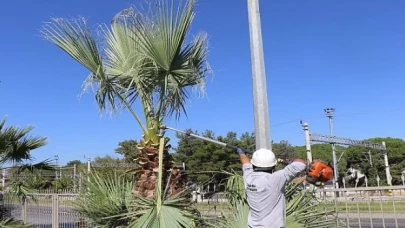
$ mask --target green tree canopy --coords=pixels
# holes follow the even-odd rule
[[[132,174],[129,174],[125,172],[130,168],[125,167],[121,167],[120,164],[126,163],[125,159],[123,158],[116,158],[109,155],[105,155],[107,156],[96,156],[91,164],[91,172],[94,173],[102,177],[114,174],[123,175],[130,180],[133,180]],[[103,165],[108,165],[104,167],[103,166]]]
[[[176,134],[179,140],[175,155],[174,155],[176,163],[185,163],[186,169],[189,174],[188,178],[194,182],[205,182],[212,178],[212,183],[218,184],[226,177],[223,175],[215,172],[222,171],[240,170],[240,165],[236,151],[213,143],[190,137],[180,134]],[[215,136],[214,132],[210,130],[207,130],[201,134],[196,131],[192,131],[193,134],[201,135],[201,136],[227,143],[247,149],[251,149],[254,148],[254,138],[252,134],[246,133],[242,134],[238,139],[236,132],[228,132],[226,136]]]
[[[292,159],[297,157],[298,153],[297,155],[296,147],[295,149],[287,140],[282,140],[278,143],[273,143],[272,147],[272,151],[275,153],[278,158],[288,159]],[[303,156],[302,158],[304,158]]]
[[[137,154],[139,151],[138,146],[137,148],[138,142],[135,140],[131,139],[129,140],[125,140],[118,143],[118,148],[115,149],[115,152],[123,156],[126,163],[127,162],[134,162],[134,158],[135,160],[137,158]]]
[[[377,185],[376,179],[378,175],[382,181],[380,184],[382,185],[386,185],[387,181],[384,160],[384,155],[382,151],[376,150],[371,150],[364,148],[356,146],[348,147],[346,157],[347,157],[348,165],[356,169],[360,170],[368,176],[368,180],[370,185]],[[405,141],[402,139],[389,137],[385,138],[377,137],[379,138],[371,138],[367,141],[378,143],[386,142],[388,161],[392,178],[392,185],[398,185],[402,184],[401,175],[405,168]]]
[[[72,160],[68,162],[67,161],[66,167],[71,167],[75,165],[77,166],[85,164],[83,163],[79,160]]]
[[[358,146],[341,146],[337,145],[336,148],[337,159],[341,158],[338,163],[340,185],[342,183],[344,177],[348,181],[347,175],[348,168],[352,168],[359,170],[367,176],[369,186],[377,186],[377,175],[381,180],[380,185],[387,185],[387,179],[385,171],[384,159],[383,152],[376,150],[370,150],[366,148]],[[405,142],[403,139],[386,137],[386,138],[377,137],[364,140],[377,143],[382,143],[383,141],[386,143],[388,158],[393,185],[397,185],[402,184],[401,176],[401,172],[405,170]],[[313,144],[311,147],[313,159],[317,159],[332,163],[332,152],[330,144]],[[305,146],[295,146],[299,157],[306,157],[306,151]],[[353,180],[347,183],[348,186],[355,186],[355,181]],[[360,184],[365,185],[365,182]]]
[[[95,157],[93,162],[91,163],[107,164],[105,163],[113,164],[117,164],[124,163],[124,160],[120,158],[115,158],[109,155],[105,155],[107,156],[97,156]]]

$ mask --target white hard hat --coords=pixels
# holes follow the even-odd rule
[[[254,152],[251,161],[252,165],[257,166],[255,167],[268,168],[273,167],[277,164],[277,160],[274,153],[270,150],[263,148]]]

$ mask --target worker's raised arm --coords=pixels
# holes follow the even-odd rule
[[[244,183],[248,177],[253,171],[253,167],[251,163],[250,162],[249,158],[245,155],[245,151],[243,149],[239,148],[237,148],[237,152],[239,155],[239,159],[242,164],[242,170]]]
[[[300,162],[304,164],[306,164],[304,160],[302,159],[296,158],[298,159],[294,159],[293,162]]]
[[[288,165],[283,169],[287,182],[288,182],[297,177],[306,169],[306,164],[304,160],[300,159],[295,159]]]
[[[244,151],[240,148],[239,149],[238,147],[237,152],[239,155],[239,159],[242,164],[242,165],[250,163],[250,161],[248,157],[246,156]]]

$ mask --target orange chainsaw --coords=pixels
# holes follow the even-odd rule
[[[306,181],[311,184],[318,187],[321,186],[332,179],[334,175],[334,172],[332,167],[331,164],[320,160],[315,160],[309,164],[306,170]],[[292,160],[284,159],[278,159],[278,162],[287,165],[292,162],[290,161]]]
[[[321,186],[332,179],[334,174],[333,169],[330,164],[319,160],[315,160],[309,164],[306,171],[306,181],[311,184],[315,186]],[[178,130],[170,127],[164,126],[160,126],[161,130],[172,130],[176,132],[184,134],[187,136],[196,138],[213,143],[218,144],[222,146],[234,149],[238,149],[238,147],[222,142],[212,139],[197,135],[191,133],[191,131],[184,131]],[[288,164],[291,162],[286,159],[278,159],[278,162],[284,164]],[[252,152],[242,149],[247,153],[252,154]]]
[[[306,175],[307,173],[306,180],[306,181],[316,186],[321,186],[332,179],[334,175],[334,171],[330,163],[327,163],[319,160],[315,160],[308,165]]]

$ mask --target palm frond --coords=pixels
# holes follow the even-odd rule
[[[37,202],[37,198],[33,195],[28,193],[30,193],[32,191],[23,181],[19,180],[14,180],[9,186],[9,188],[6,193],[7,197],[8,197],[11,199],[16,199],[20,201],[22,203],[28,201],[26,200],[31,200],[35,202]]]
[[[191,205],[190,199],[181,194],[163,200],[159,211],[156,202],[157,201],[134,195],[134,200],[132,203],[134,209],[129,212],[125,214],[126,218],[132,218],[132,220],[128,227],[135,228],[147,227],[152,228],[161,228],[165,227],[172,228],[176,228],[193,227],[194,222],[201,219],[201,215]]]
[[[26,225],[21,221],[16,220],[12,218],[7,218],[9,219],[1,220],[0,223],[0,228],[30,228],[34,226],[28,225]]]
[[[33,150],[46,145],[46,137],[31,136],[27,135],[33,130],[33,126],[24,127],[22,128],[15,126],[4,127],[6,118],[4,118],[0,123],[0,163],[12,162],[13,163],[19,163],[23,161],[32,159],[30,152]]]
[[[52,21],[44,24],[41,31],[43,37],[60,48],[91,72],[83,84],[83,89],[85,90],[91,86],[96,85],[97,89],[95,97],[100,110],[114,112],[123,104],[125,105],[134,116],[145,133],[147,130],[137,114],[126,100],[126,97],[121,95],[119,91],[121,87],[117,78],[117,72],[119,69],[112,68],[113,65],[104,66],[102,56],[96,41],[84,18],[73,20],[69,20],[61,18],[52,18]],[[112,74],[106,73],[107,69]],[[132,59],[124,59],[128,61]]]
[[[228,227],[239,228],[243,228],[247,227],[248,221],[249,206],[246,202],[240,201],[236,201],[233,205],[233,212],[231,218],[229,218],[229,220]]]
[[[237,203],[240,202],[246,202],[245,185],[244,187],[243,177],[235,172],[230,173],[228,171],[227,173],[229,176],[226,181],[225,190],[229,199],[231,204]]]
[[[53,43],[59,47],[76,60],[84,66],[91,72],[95,74],[98,73],[97,76],[101,76],[103,68],[102,60],[98,50],[97,44],[91,33],[91,31],[87,25],[87,21],[83,18],[78,20],[74,20],[70,21],[62,18],[52,18],[53,22],[47,23],[43,26],[42,33],[44,38]]]
[[[132,183],[122,176],[118,176],[116,173],[102,176],[96,173],[89,175],[89,181],[85,181],[85,186],[86,190],[80,194],[78,199],[74,206],[77,211],[89,218],[91,224],[96,225],[99,227],[115,227],[120,225],[125,226],[127,225],[130,219],[122,215],[129,212],[132,200],[131,190],[132,192]]]
[[[33,174],[34,173],[37,171],[41,170],[48,171],[52,171],[56,170],[57,166],[55,164],[51,164],[53,160],[49,159],[47,159],[43,161],[38,163],[32,164],[21,164],[16,167],[17,169],[16,173],[18,174],[27,171]]]
[[[6,117],[4,117],[0,122],[0,131],[3,129],[6,121]]]
[[[96,83],[98,86],[98,90],[96,94],[96,99],[99,106],[100,110],[104,110],[108,109],[115,110],[117,107],[116,100],[114,94],[114,78],[109,77],[106,75],[101,56],[95,38],[94,38],[90,29],[87,24],[87,20],[83,18],[75,20],[69,20],[61,18],[52,18],[52,21],[44,24],[41,31],[44,38],[60,48],[90,71],[91,73],[85,81],[84,88],[85,88],[90,84]]]
[[[177,119],[179,117],[181,112],[186,113],[185,105],[189,96],[186,88],[200,88],[201,92],[205,93],[205,76],[210,71],[205,61],[207,57],[207,37],[205,33],[201,33],[197,35],[192,44],[184,48],[174,59],[172,72],[166,78],[167,82],[166,87],[167,98],[165,101],[164,109],[162,111],[163,116],[174,114],[176,114]]]
[[[286,192],[290,197],[286,206],[287,221],[291,223],[296,225],[290,227],[332,227],[336,222],[336,218],[334,217],[335,211],[331,210],[325,211],[318,208],[319,204],[315,196],[313,191],[306,189],[301,190],[301,189],[297,187],[300,183],[291,184],[287,187]]]
[[[122,11],[115,16],[111,24],[111,28],[101,27],[102,35],[105,39],[105,60],[106,70],[109,75],[115,76],[117,80],[115,84],[119,93],[131,103],[135,102],[139,96],[144,107],[147,111],[151,111],[153,107],[152,96],[154,85],[152,80],[154,75],[149,75],[150,71],[148,70],[143,70],[148,68],[148,64],[142,56],[139,50],[139,42],[135,34],[137,33],[135,22],[132,18],[135,18],[134,11],[130,8]],[[147,115],[146,111],[144,114]]]
[[[175,114],[178,119],[181,113],[186,114],[185,105],[188,98],[187,88],[191,86],[201,85],[207,71],[204,68],[206,62],[207,44],[205,35],[197,35],[196,39],[190,44],[186,44],[186,37],[191,24],[195,15],[194,10],[195,4],[195,0],[188,0],[185,4],[179,3],[176,10],[174,1],[171,1],[157,0],[151,15],[144,15],[140,12],[134,14],[139,16],[134,16],[135,25],[133,31],[135,38],[139,43],[139,51],[144,60],[143,74],[153,76],[151,83],[156,88],[153,90],[159,92],[158,105],[156,111],[156,115],[163,117]]]

